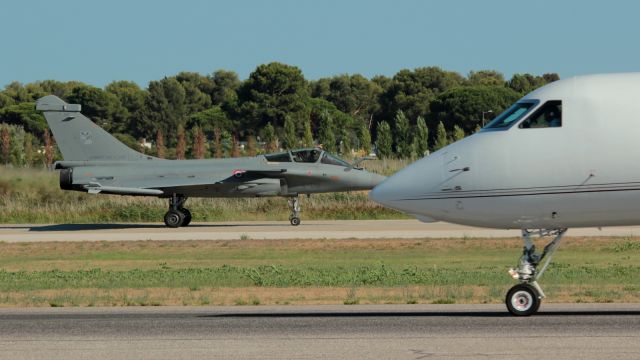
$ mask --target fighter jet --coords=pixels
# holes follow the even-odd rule
[[[64,159],[55,163],[55,168],[60,170],[60,187],[65,190],[83,191],[92,194],[110,194],[159,197],[169,199],[169,208],[164,217],[165,225],[172,228],[190,225],[192,214],[184,205],[188,197],[255,197],[278,196],[287,197],[291,212],[290,223],[295,226],[300,224],[298,195],[305,194],[369,190],[382,181],[385,177],[362,169],[318,148],[302,149],[252,157],[192,160],[167,160],[140,153],[131,149],[81,114],[81,105],[67,103],[55,96],[51,95],[38,99],[35,109],[42,111],[59,147]]]
[[[553,82],[526,95],[475,134],[448,146],[406,167],[377,186],[369,195],[374,201],[415,216],[422,221],[443,221],[474,226],[521,230],[525,249],[517,265],[509,274],[520,283],[509,290],[506,299],[507,308],[512,314],[523,316],[535,313],[545,295],[538,283],[567,229],[571,227],[598,227],[622,225],[640,225],[640,169],[637,164],[640,148],[638,137],[640,106],[640,73],[581,76]],[[540,253],[535,251],[534,240],[537,236],[553,238]]]

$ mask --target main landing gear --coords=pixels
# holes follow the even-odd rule
[[[169,209],[164,217],[164,221],[166,226],[171,228],[175,228],[189,225],[192,219],[192,216],[189,210],[183,207],[183,206],[187,199],[187,197],[185,196],[173,194],[169,201]]]
[[[298,196],[294,196],[296,197],[290,197],[288,201],[288,204],[291,211],[290,217],[289,218],[291,225],[295,226],[299,225],[301,221],[299,217],[300,209]]]
[[[518,267],[509,270],[509,274],[515,279],[520,281],[520,284],[513,286],[508,292],[506,298],[506,305],[510,313],[516,316],[530,316],[538,311],[541,301],[546,296],[537,281],[542,276],[549,264],[553,254],[559,245],[564,234],[566,233],[567,229],[536,230],[538,231],[522,230],[522,236],[524,243],[523,253],[520,259]],[[542,253],[536,254],[532,236],[545,237],[554,236],[553,240],[546,245]],[[537,268],[544,259],[546,259],[540,268]]]

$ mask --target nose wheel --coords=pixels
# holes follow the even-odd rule
[[[300,211],[299,200],[297,196],[289,198],[288,203],[291,213],[289,217],[290,222],[292,226],[297,226],[299,225],[301,221],[299,215]]]
[[[188,226],[192,220],[192,216],[190,211],[183,206],[187,199],[187,197],[179,195],[173,194],[169,201],[169,209],[164,217],[164,222],[167,227],[174,228]]]
[[[529,316],[537,312],[545,295],[537,281],[542,276],[549,264],[553,254],[559,245],[567,229],[555,229],[551,230],[541,230],[535,231],[523,230],[522,235],[524,246],[523,253],[520,259],[518,267],[508,270],[511,277],[521,282],[513,287],[508,291],[505,301],[508,310],[512,315],[519,316]],[[546,245],[542,253],[536,254],[532,236],[545,237],[554,236],[553,240]],[[542,266],[538,268],[541,262]]]
[[[514,315],[519,316],[529,316],[537,312],[541,303],[540,295],[534,287],[528,284],[519,284],[512,287],[508,292],[506,298],[506,304],[509,312]]]

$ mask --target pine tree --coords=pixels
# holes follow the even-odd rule
[[[417,122],[412,144],[413,152],[416,157],[420,158],[426,155],[428,151],[428,142],[429,132],[424,118],[420,116],[417,118]]]
[[[214,148],[214,157],[217,158],[222,158],[223,156],[223,152],[221,140],[221,130],[219,127],[215,127],[213,132],[214,132],[213,146]]]
[[[383,159],[386,158],[390,158],[392,154],[392,138],[391,129],[389,125],[386,121],[382,121],[378,124],[377,133],[376,145],[378,156]]]
[[[2,124],[2,128],[0,132],[0,140],[2,144],[1,150],[2,152],[2,159],[5,165],[8,165],[10,161],[10,157],[11,145],[10,139],[9,128],[7,124],[5,123],[6,124]]]
[[[164,135],[162,129],[159,128],[157,131],[156,142],[156,147],[157,157],[161,158],[165,158],[166,148],[164,142]]]
[[[265,127],[263,130],[263,135],[265,144],[265,148],[266,152],[275,152],[278,148],[278,140],[275,131],[274,127],[272,125],[270,121]]]
[[[51,169],[51,165],[53,164],[54,152],[53,145],[54,147],[54,142],[51,136],[48,127],[44,132],[44,145],[45,156],[44,160],[45,162],[45,166],[47,169]]]
[[[439,122],[438,126],[437,126],[435,142],[433,148],[434,152],[448,145],[449,142],[447,137],[447,133],[443,123]]]
[[[409,122],[403,111],[399,110],[395,117],[394,141],[396,150],[396,154],[401,158],[408,158],[411,156],[411,152],[410,129]]]
[[[205,156],[205,136],[202,130],[197,126],[193,131],[193,136],[194,138],[193,143],[192,154],[195,159],[203,159]]]
[[[178,127],[177,134],[176,156],[176,158],[179,160],[185,159],[186,145],[185,133],[184,129],[181,125]]]
[[[294,121],[288,116],[287,116],[284,123],[284,144],[285,149],[293,149],[297,147],[298,140],[296,132],[296,127]]]
[[[456,141],[462,140],[465,136],[464,130],[457,125],[454,125],[454,130],[453,139],[454,143]]]
[[[240,147],[239,147],[237,135],[234,134],[232,138],[232,146],[231,157],[239,157],[241,156],[240,151]]]
[[[313,147],[314,145],[313,136],[311,128],[311,124],[310,121],[306,121],[304,126],[303,145],[305,147]]]
[[[336,137],[335,139],[333,120],[331,116],[328,111],[324,111],[321,115],[320,120],[320,125],[318,135],[318,141],[327,152],[334,153],[336,150]]]
[[[360,148],[364,151],[365,154],[370,154],[371,150],[371,135],[369,129],[366,124],[363,123],[360,128],[359,133]]]
[[[28,168],[32,165],[33,165],[35,154],[33,144],[34,138],[32,134],[27,132],[26,134],[25,132],[24,145],[24,149],[25,163]]]
[[[246,154],[249,156],[255,156],[256,154],[256,140],[254,135],[249,135],[247,139],[246,150]]]

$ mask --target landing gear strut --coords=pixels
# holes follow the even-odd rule
[[[513,268],[509,270],[509,274],[515,279],[520,281],[520,284],[513,286],[508,292],[506,298],[506,305],[510,313],[516,316],[529,316],[535,313],[539,308],[541,301],[545,295],[537,281],[542,276],[549,264],[553,254],[559,245],[567,229],[543,229],[535,231],[527,230],[522,230],[522,236],[524,243],[524,249],[517,268]],[[553,240],[546,245],[542,253],[536,254],[532,236],[545,237],[554,236]],[[538,267],[544,259],[546,259],[539,269]]]
[[[192,216],[189,210],[183,207],[183,206],[187,199],[187,197],[181,195],[173,194],[169,201],[169,209],[164,217],[164,221],[166,226],[171,228],[175,228],[183,226],[187,226],[191,222]]]
[[[299,216],[300,210],[299,201],[297,196],[289,198],[288,203],[291,213],[289,218],[291,225],[296,226],[300,225],[300,220]]]

